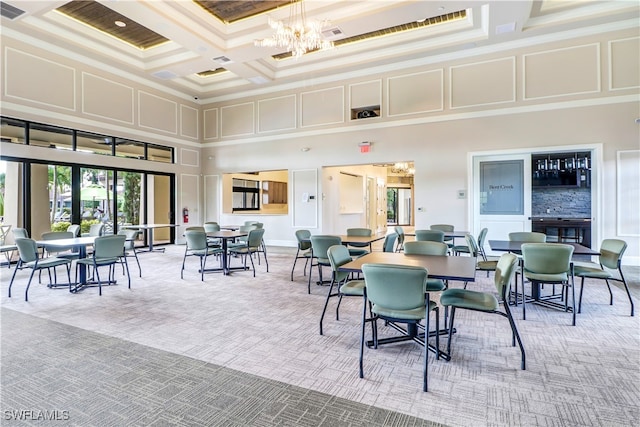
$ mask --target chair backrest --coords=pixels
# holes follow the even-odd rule
[[[307,250],[311,248],[311,243],[310,239],[311,235],[310,231],[305,229],[299,229],[301,230],[296,230],[295,235],[298,242],[298,248],[301,250]]]
[[[29,238],[29,236],[27,230],[24,228],[14,228],[12,231],[14,239],[16,240],[20,238]]]
[[[444,242],[444,231],[440,230],[415,230],[415,241],[425,241]]]
[[[334,280],[339,283],[346,279],[350,273],[345,271],[339,271],[339,267],[353,260],[349,252],[348,248],[343,245],[339,244],[330,246],[327,251],[327,256],[331,265],[333,273]]]
[[[80,234],[81,229],[80,225],[76,224],[72,224],[67,227],[67,231],[73,233],[73,237],[78,237]]]
[[[372,235],[372,230],[367,228],[348,228],[347,231],[347,235],[350,236],[359,236],[368,237]]]
[[[89,232],[89,236],[102,236],[104,233],[104,224],[100,223],[98,224],[92,224],[90,227]]]
[[[391,233],[386,235],[384,240],[383,243],[383,252],[393,252],[395,251],[395,247],[396,241],[399,235],[395,233]]]
[[[473,257],[478,257],[479,255],[479,248],[474,237],[470,234],[468,233],[466,234],[465,235],[465,241],[469,250],[470,256]]]
[[[43,240],[44,240],[67,239],[75,237],[73,233],[69,231],[49,231],[51,232],[46,232],[42,233],[41,238]]]
[[[445,232],[453,232],[454,230],[454,226],[449,224],[433,224],[435,225],[431,225],[430,228],[432,230],[439,230]]]
[[[134,249],[135,245],[135,238],[136,240],[138,234],[138,230],[132,229],[123,229],[118,231],[117,235],[124,235],[125,237],[125,242],[124,244],[125,248],[129,250]]]
[[[602,266],[612,269],[616,269],[620,267],[622,257],[627,247],[627,243],[625,241],[617,239],[604,239],[601,244],[599,260]]]
[[[479,251],[483,256],[484,258],[484,246],[486,238],[488,232],[488,228],[482,228],[478,235],[477,243]]]
[[[404,243],[404,255],[432,255],[443,256],[447,255],[448,247],[445,243],[441,242],[429,241],[410,241]]]
[[[509,235],[509,240],[511,241],[529,243],[546,243],[546,234],[538,232],[510,232]]]
[[[18,249],[20,258],[22,262],[26,263],[35,261],[39,258],[37,246],[36,242],[33,239],[21,237],[15,239],[15,243]]]
[[[552,243],[525,243],[521,246],[524,265],[524,269],[530,272],[541,274],[556,274],[569,272],[570,268],[571,259],[574,249],[571,245]]]
[[[258,228],[256,229],[250,230],[248,235],[247,238],[247,246],[250,248],[255,249],[259,248],[262,242],[265,231],[266,230],[262,228]]]
[[[504,253],[499,259],[495,269],[494,281],[498,294],[504,302],[512,279],[516,271],[518,257],[511,253]]]
[[[202,250],[206,249],[208,245],[206,233],[202,227],[189,227],[193,229],[189,229],[185,230],[185,235],[187,250]]]
[[[398,236],[398,241],[399,243],[403,243],[404,242],[405,234],[404,230],[402,226],[395,226],[394,229],[395,232]]]
[[[321,260],[327,260],[328,255],[327,255],[329,247],[342,244],[341,238],[339,236],[327,235],[313,235],[309,238],[311,239],[313,253],[314,257],[316,257]]]
[[[220,225],[216,222],[208,222],[204,223],[204,228],[205,232],[213,232],[220,231]]]
[[[204,227],[202,226],[190,226],[185,229],[185,231],[195,231],[206,232]]]
[[[367,299],[375,305],[393,310],[410,310],[424,307],[425,303],[425,295],[428,273],[426,269],[421,267],[381,264],[371,264],[367,263],[362,266],[362,270],[364,275]]]
[[[263,228],[264,224],[260,222],[256,222],[254,225],[259,229]]]
[[[126,236],[118,234],[116,235],[100,236],[95,239],[94,244],[94,252],[93,254],[96,259],[106,259],[117,258],[123,255],[124,251]]]
[[[244,221],[244,225],[255,225],[259,223],[259,221],[253,220],[246,220],[248,221]]]

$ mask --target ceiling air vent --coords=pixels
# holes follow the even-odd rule
[[[322,31],[322,36],[327,39],[330,39],[338,37],[344,35],[343,31],[339,28],[338,27],[335,27]]]
[[[12,20],[21,15],[25,13],[24,11],[13,6],[7,3],[3,2],[0,1],[0,13],[2,17],[5,17]]]
[[[154,73],[152,73],[152,75],[158,78],[166,80],[172,79],[178,77],[177,74],[167,70],[162,70]]]
[[[223,64],[228,64],[233,62],[232,60],[225,56],[221,56],[213,58],[214,61],[220,64],[225,65]]]

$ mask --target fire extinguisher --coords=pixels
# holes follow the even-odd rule
[[[189,209],[185,207],[184,209],[183,207],[183,221],[185,224],[189,222]]]

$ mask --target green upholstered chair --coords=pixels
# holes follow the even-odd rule
[[[263,237],[265,229],[261,228],[257,228],[249,231],[247,238],[246,246],[239,246],[228,249],[231,255],[238,255],[243,258],[244,268],[247,269],[247,258],[250,259],[253,271],[253,275],[255,278],[256,272],[255,265],[253,259],[253,254],[256,254],[261,251],[261,246],[263,242]],[[268,262],[265,255],[266,271],[269,272]]]
[[[445,232],[453,232],[454,230],[454,226],[449,224],[434,224],[430,226],[431,231],[432,230],[437,230]],[[448,245],[450,249],[453,247],[453,237],[445,237],[444,239],[444,243]]]
[[[572,295],[572,325],[576,325],[575,293],[573,267],[571,260],[574,251],[574,247],[570,245],[554,243],[524,243],[521,247],[522,251],[523,273],[523,277],[531,282],[532,291],[532,295],[535,299],[540,291],[539,286],[543,284],[563,285],[563,295],[565,311],[568,311],[568,291],[571,287]],[[526,298],[523,297],[523,319],[526,319]]]
[[[488,229],[484,227],[480,232],[476,241],[478,249],[478,253],[484,261],[488,260],[486,254],[484,250],[484,246]],[[465,254],[469,254],[470,252],[468,244],[467,245],[466,240],[464,245],[455,245],[452,250],[455,255]]]
[[[510,324],[512,332],[512,347],[517,339],[521,354],[521,369],[525,371],[526,367],[525,351],[514,320],[509,307],[507,299],[510,283],[516,270],[518,263],[517,257],[513,254],[508,253],[501,256],[497,263],[494,278],[494,282],[497,292],[497,298],[493,293],[476,291],[456,288],[448,289],[441,294],[440,301],[443,306],[451,308],[451,314],[449,326],[449,333],[447,347],[447,352],[451,357],[451,344],[453,333],[456,309],[464,309],[487,313],[497,314],[507,318]],[[503,306],[504,312],[499,310],[500,302]]]
[[[131,283],[127,260],[123,256],[125,248],[126,237],[123,235],[109,235],[107,236],[100,236],[96,237],[93,247],[93,251],[91,255],[76,261],[76,266],[75,279],[77,284],[79,268],[83,265],[87,267],[92,267],[99,286],[99,295],[102,295],[102,286],[103,282],[98,271],[100,267],[109,267],[106,284],[115,283],[114,274],[116,264],[123,262],[128,280],[128,288],[131,288]]]
[[[137,264],[139,269],[139,277],[142,277],[141,272],[141,267],[139,261],[135,244],[139,231],[134,229],[123,229],[118,231],[117,235],[124,235],[125,237],[124,249],[122,257],[128,257],[135,258]],[[124,262],[122,262],[123,268],[124,270]]]
[[[204,230],[208,233],[211,232],[215,232],[220,231],[220,225],[216,222],[205,222],[203,225]],[[221,243],[220,239],[211,237],[207,237],[208,245],[215,248],[216,247],[221,247]]]
[[[444,231],[438,230],[415,230],[415,241],[423,241],[444,242]]]
[[[436,329],[439,329],[439,312],[437,304],[429,299],[426,290],[428,274],[426,268],[408,266],[377,264],[363,264],[362,269],[365,280],[365,288],[364,299],[372,304],[371,311],[371,318],[367,320],[365,304],[363,308],[359,368],[360,379],[364,377],[363,361],[365,341],[365,323],[372,320],[373,340],[374,349],[378,347],[377,321],[379,319],[397,324],[402,323],[407,324],[408,330],[417,330],[421,321],[425,321],[423,337],[416,333],[414,340],[418,341],[424,346],[423,391],[428,391],[428,340],[430,327],[429,314],[434,310],[436,317]],[[436,340],[436,348],[439,353],[439,334],[435,334]]]
[[[363,297],[365,284],[364,280],[349,280],[351,273],[338,270],[343,265],[353,260],[348,249],[344,245],[338,244],[328,248],[327,254],[332,270],[332,278],[323,309],[319,325],[320,335],[323,335],[323,321],[330,297],[340,297],[336,309],[336,320],[339,320],[339,308],[343,296],[354,296]],[[337,292],[333,292],[334,286],[337,286]]]
[[[402,226],[395,226],[394,229],[395,232],[398,236],[397,241],[396,252],[400,252],[403,250],[403,246],[405,239],[405,234],[404,230]]]
[[[75,259],[79,258],[79,252],[73,252],[73,246],[61,247],[47,247],[45,244],[45,254],[48,256],[52,256],[62,258],[71,259]],[[73,232],[67,231],[51,231],[42,233],[41,238],[43,240],[71,239],[75,237]]]
[[[12,231],[12,235],[13,233],[14,240],[16,240],[20,238],[29,238],[29,235],[26,229],[24,228],[13,228]]]
[[[73,237],[79,237],[80,235],[81,228],[80,225],[76,224],[72,224],[68,226],[66,231],[71,232],[73,233]]]
[[[104,234],[104,229],[105,227],[103,223],[99,223],[95,224],[91,224],[88,233],[83,233],[82,236],[103,236]]]
[[[71,283],[70,270],[71,260],[69,259],[54,257],[40,258],[36,242],[32,239],[26,238],[18,238],[14,240],[19,253],[19,258],[17,266],[14,270],[10,283],[7,297],[11,297],[11,290],[17,271],[23,268],[29,268],[32,270],[25,290],[25,301],[28,301],[28,291],[35,272],[47,269],[49,274],[49,287],[54,286],[57,282],[56,267],[62,265],[66,266],[69,285]],[[54,271],[54,281],[52,281],[51,272],[52,267]]]
[[[404,248],[404,255],[423,255],[442,256],[446,256],[448,251],[448,246],[442,242],[430,241],[410,241],[405,243]],[[428,278],[427,281],[427,292],[438,292],[444,290],[447,286],[442,279]]]
[[[210,247],[208,244],[206,233],[203,227],[190,227],[185,230],[186,247],[181,270],[181,279],[183,279],[183,275],[185,268],[185,264],[187,257],[192,256],[198,257],[200,262],[200,266],[201,280],[204,281],[204,275],[207,258],[212,255],[220,255],[225,256],[220,248]]]
[[[604,280],[607,286],[610,296],[610,305],[613,305],[613,296],[609,282],[611,280],[619,282],[623,284],[630,303],[630,315],[634,317],[634,304],[627,284],[621,268],[621,259],[627,247],[627,242],[617,239],[606,239],[602,241],[600,248],[599,263],[585,263],[577,262],[574,266],[574,275],[581,278],[578,308],[578,313],[581,313],[581,305],[584,286],[585,282],[585,278],[600,280]]]
[[[546,243],[546,234],[538,232],[510,232],[509,235],[509,241],[528,243]]]
[[[243,247],[247,247],[248,235],[250,231],[259,228],[254,224],[247,224],[245,225],[241,225],[237,230],[241,232],[246,232],[247,234],[246,236],[242,236],[235,239],[235,242],[228,242],[228,249]]]
[[[372,248],[371,243],[349,243],[348,245],[349,251],[352,256],[357,257],[365,255],[371,252]],[[347,228],[347,236],[356,236],[369,237],[372,235],[372,231],[367,228]],[[367,247],[369,249],[363,249]]]
[[[395,252],[396,240],[397,242],[398,235],[395,233],[391,233],[386,235],[384,240],[383,243],[383,252]]]
[[[470,252],[470,256],[475,257],[477,261],[476,264],[476,270],[481,271],[485,271],[488,278],[489,276],[489,272],[495,271],[497,264],[498,260],[488,260],[483,258],[481,254],[477,243],[474,237],[470,234],[465,234],[465,240]],[[467,284],[465,282],[465,289]]]
[[[318,284],[324,283],[322,271],[322,267],[330,267],[331,265],[328,256],[328,249],[334,245],[341,245],[342,243],[340,236],[326,235],[313,235],[310,237],[312,248],[312,252],[311,263],[309,271],[308,292],[310,295],[310,289],[313,266],[318,266],[319,279]]]
[[[301,230],[296,230],[295,234],[297,242],[297,250],[293,265],[291,272],[291,281],[293,281],[293,277],[296,264],[298,259],[305,259],[305,263],[303,271],[306,277],[306,271],[309,261],[311,257],[311,239],[310,241],[311,234],[309,230],[303,229],[299,229]]]

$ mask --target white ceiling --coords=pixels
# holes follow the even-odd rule
[[[307,19],[329,19],[332,27],[339,27],[346,38],[379,29],[466,9],[467,17],[464,21],[432,26],[355,43],[330,50],[308,54],[299,59],[274,60],[271,56],[282,50],[254,46],[254,40],[268,37],[271,33],[267,18],[286,19],[290,12],[285,8],[226,25],[189,0],[160,1],[108,0],[100,3],[170,39],[169,43],[143,51],[53,11],[67,1],[6,0],[5,2],[27,12],[14,20],[1,18],[3,34],[124,76],[142,79],[204,101],[221,100],[238,93],[255,94],[275,88],[307,86],[321,82],[461,57],[582,35],[638,27],[640,3],[634,0],[612,1],[485,1],[467,0],[461,1],[305,0]],[[196,73],[221,67],[212,59],[224,55],[232,61],[224,66],[229,72],[201,78]]]

